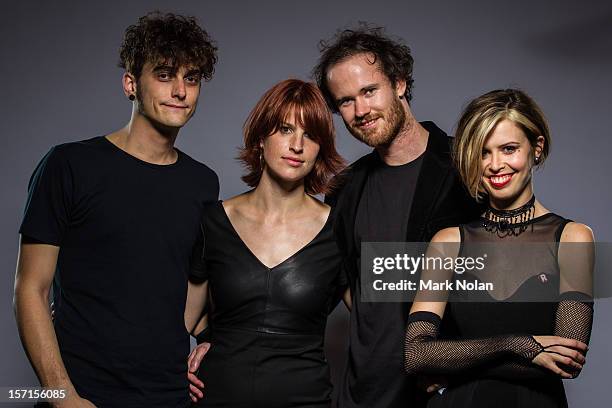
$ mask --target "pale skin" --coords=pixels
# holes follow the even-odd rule
[[[386,76],[378,70],[377,64],[372,64],[371,55],[361,54],[346,59],[331,67],[327,75],[329,87],[337,102],[338,108],[348,130],[352,133],[361,132],[359,127],[374,116],[378,119],[364,130],[370,140],[364,142],[374,145],[379,155],[387,164],[396,166],[408,163],[419,157],[427,148],[428,132],[415,119],[406,100],[399,97],[406,91],[406,82],[400,80],[393,86]],[[405,114],[405,120],[397,134],[390,143],[382,142],[387,139],[388,111],[394,98],[398,100]],[[193,350],[189,358],[189,380],[200,388],[205,385],[193,375],[209,347],[206,343]],[[351,303],[350,292],[348,290],[343,299],[349,310]],[[196,394],[200,399],[203,395],[200,390],[192,385],[192,400]],[[201,321],[196,328],[196,333],[204,329],[205,325]]]
[[[374,147],[383,161],[390,166],[399,166],[415,160],[426,151],[429,133],[415,118],[404,95],[406,91],[406,81],[399,79],[394,85],[379,68],[372,55],[368,53],[362,53],[347,58],[330,67],[327,73],[327,80],[330,91],[336,101],[337,108],[349,132],[358,139]],[[404,114],[403,123],[399,123],[397,135],[390,132],[395,124],[390,121],[393,103],[399,105]],[[350,293],[346,292],[344,302],[350,310],[351,304]]]
[[[349,57],[330,67],[327,73],[328,88],[336,101],[336,105],[348,131],[357,139],[375,148],[381,159],[389,166],[399,166],[413,161],[423,154],[427,147],[429,133],[415,118],[407,101],[403,96],[406,91],[406,81],[399,79],[394,85],[380,69],[373,56],[367,52]],[[397,134],[393,134],[392,112],[394,104],[398,104],[404,113],[404,121],[400,124]],[[421,387],[427,389],[433,381],[428,377],[420,377]]]
[[[330,207],[307,194],[304,188],[304,178],[313,168],[319,149],[319,145],[309,138],[308,133],[291,117],[282,124],[278,131],[267,137],[261,143],[265,164],[259,184],[250,192],[239,195],[223,202],[224,209],[232,225],[244,243],[263,265],[270,268],[280,264],[306,245],[320,232],[329,217]],[[210,347],[209,343],[201,343],[189,356],[189,365],[190,395],[194,402],[203,397],[204,385],[195,374],[204,356]],[[207,289],[204,284],[197,289],[194,285],[188,296],[188,302],[193,298],[199,298],[199,305],[203,306],[207,300]],[[347,290],[344,297],[345,302],[350,308],[350,295]],[[192,315],[187,325],[193,325],[196,315]],[[203,326],[200,322],[197,329]]]
[[[123,150],[141,160],[158,165],[173,164],[177,159],[177,152],[173,147],[180,128],[186,123],[195,111],[200,88],[200,76],[197,70],[181,67],[177,69],[161,64],[154,65],[147,61],[138,81],[132,73],[124,73],[122,83],[126,97],[138,93],[140,98],[134,100],[131,119],[125,127],[107,136],[110,141]],[[54,389],[66,389],[68,398],[51,403],[55,408],[76,408],[95,407],[92,403],[80,397],[72,384],[61,357],[49,309],[49,293],[55,272],[58,255],[60,250],[58,246],[30,242],[22,237],[17,264],[14,293],[14,308],[20,336],[27,355],[43,387]]]
[[[533,189],[531,173],[535,157],[540,157],[544,143],[544,137],[539,136],[533,147],[522,130],[511,121],[506,119],[500,122],[485,142],[481,162],[483,172],[482,181],[489,198],[491,207],[504,210],[518,208],[527,202],[533,194]],[[572,374],[563,370],[563,364],[581,370],[585,361],[585,355],[588,348],[586,344],[576,340],[550,335],[552,336],[532,336],[544,347],[556,345],[547,350],[555,353],[542,352],[532,360],[533,364],[543,367],[564,378],[573,378]],[[590,228],[582,223],[570,222],[564,228],[560,241],[590,243],[594,241],[593,234]],[[442,318],[447,302],[420,301],[418,293],[416,299],[411,308],[410,313],[425,311],[434,313]],[[461,239],[459,228],[454,227],[441,230],[432,238],[431,243],[459,243]],[[551,212],[536,200],[534,218]],[[499,183],[500,177],[511,177],[510,181],[502,187]],[[431,384],[427,390],[431,392],[439,388],[443,384]],[[568,290],[567,283],[561,280],[560,291]],[[491,178],[498,183],[495,186]]]
[[[394,86],[379,68],[377,63],[372,64],[373,56],[364,53],[347,58],[332,66],[327,73],[327,78],[329,89],[336,101],[338,109],[348,130],[357,138],[374,147],[384,162],[392,167],[408,163],[419,157],[426,149],[428,137],[428,131],[420,125],[413,115],[406,99],[402,97],[406,90],[406,81],[398,80]],[[390,128],[389,117],[392,104],[399,102],[405,114],[404,124],[400,124],[399,132],[395,135],[390,134]]]

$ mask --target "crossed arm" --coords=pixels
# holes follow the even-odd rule
[[[405,337],[405,369],[410,374],[453,374],[474,369],[485,369],[485,373],[505,378],[543,378],[555,375],[565,378],[576,378],[584,363],[591,330],[593,313],[592,303],[588,298],[593,289],[589,286],[590,279],[576,279],[577,274],[571,272],[580,267],[588,276],[593,270],[593,255],[589,248],[593,241],[592,232],[584,225],[572,223],[566,227],[560,243],[578,242],[587,245],[579,253],[581,257],[560,245],[559,260],[561,276],[560,290],[562,299],[557,306],[555,331],[548,336],[511,335],[469,340],[438,340],[440,320],[446,306],[446,301],[433,302],[422,299],[427,297],[419,293],[411,309]],[[460,241],[458,228],[449,228],[438,233],[431,242],[447,243]],[[576,299],[571,296],[564,298],[562,294],[584,294],[584,298]]]

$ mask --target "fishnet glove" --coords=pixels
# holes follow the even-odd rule
[[[558,303],[556,314],[554,335],[567,338],[578,340],[588,345],[590,339],[593,317],[593,302],[588,301],[586,297],[571,293],[567,293],[562,295],[563,300]],[[517,359],[511,360],[504,360],[485,369],[480,374],[485,377],[503,379],[515,379],[519,377],[524,380],[535,379],[557,378],[558,376],[550,371],[526,361]],[[581,372],[565,366],[564,370],[569,372],[576,378]],[[579,298],[582,300],[569,300]]]
[[[405,371],[410,374],[451,374],[462,372],[500,358],[517,356],[529,362],[544,349],[532,336],[522,335],[511,335],[479,339],[457,340],[437,340],[441,320],[436,314],[429,312],[417,312],[410,315],[406,331],[405,342]]]
[[[452,374],[465,371],[481,365],[478,376],[503,379],[537,379],[556,378],[559,376],[530,362],[539,352],[548,352],[530,336],[508,336],[471,340],[436,340],[439,330],[440,319],[437,315],[427,312],[417,312],[410,316],[406,333],[405,368],[408,373],[419,373]],[[554,335],[578,340],[588,345],[593,319],[593,304],[579,294],[568,293],[561,296],[563,300],[557,306]],[[430,354],[435,350],[442,353],[430,360]],[[580,372],[566,367],[576,378]],[[579,297],[582,300],[571,300]],[[470,361],[459,361],[463,358]],[[524,339],[532,339],[532,343]],[[481,345],[482,349],[475,349]],[[420,317],[415,315],[423,313]]]

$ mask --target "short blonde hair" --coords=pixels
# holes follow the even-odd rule
[[[471,196],[481,202],[486,195],[482,181],[481,156],[486,139],[500,122],[505,119],[513,121],[525,134],[531,145],[535,147],[539,136],[544,136],[544,145],[536,167],[542,165],[550,151],[551,139],[549,128],[543,113],[533,99],[521,90],[513,89],[491,91],[472,100],[464,110],[458,123],[454,143],[453,155],[455,165]]]

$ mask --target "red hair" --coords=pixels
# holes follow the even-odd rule
[[[256,187],[260,180],[263,169],[260,159],[261,153],[260,142],[277,131],[282,123],[287,121],[289,116],[295,112],[295,118],[298,123],[319,146],[319,152],[313,169],[304,179],[305,191],[309,194],[326,194],[331,190],[330,179],[341,171],[344,166],[344,161],[335,148],[335,134],[332,115],[321,92],[315,84],[306,82],[296,79],[289,79],[276,84],[263,95],[249,115],[243,126],[244,146],[240,151],[239,158],[247,169],[247,173],[241,179],[251,187]]]

